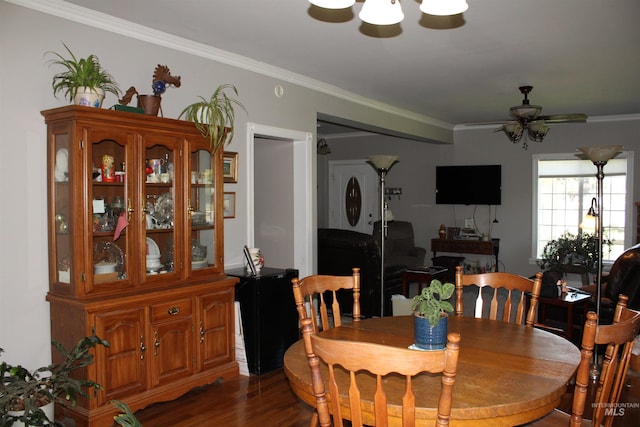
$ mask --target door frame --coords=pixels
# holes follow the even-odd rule
[[[313,274],[317,269],[317,262],[314,249],[317,245],[317,219],[316,168],[315,147],[312,133],[268,126],[249,122],[247,126],[247,139],[246,143],[247,163],[247,190],[246,194],[247,214],[247,245],[254,246],[255,240],[255,210],[254,197],[255,136],[283,139],[291,141],[293,145],[293,168],[289,169],[294,185],[294,263],[292,267],[298,270],[301,278]]]

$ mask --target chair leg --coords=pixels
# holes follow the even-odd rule
[[[317,411],[314,411],[310,423],[310,427],[318,427],[319,425],[318,419],[318,415]]]

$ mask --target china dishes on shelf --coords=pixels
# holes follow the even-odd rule
[[[116,271],[121,279],[125,273],[124,254],[121,248],[117,244],[110,242],[96,242],[94,245],[93,255],[94,267],[94,274],[102,274],[111,273]]]
[[[152,238],[148,237],[146,238],[147,250],[147,256],[156,256],[159,258],[161,254],[158,246],[156,242]]]
[[[208,262],[205,258],[204,260],[196,261],[192,261],[192,270],[195,270],[205,268],[208,266]]]

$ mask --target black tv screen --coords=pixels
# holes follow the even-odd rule
[[[501,165],[467,165],[465,166],[436,166],[436,204],[492,205],[501,205]]]

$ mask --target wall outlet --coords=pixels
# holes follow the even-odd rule
[[[466,218],[464,221],[464,228],[467,229],[475,229],[473,218]]]

